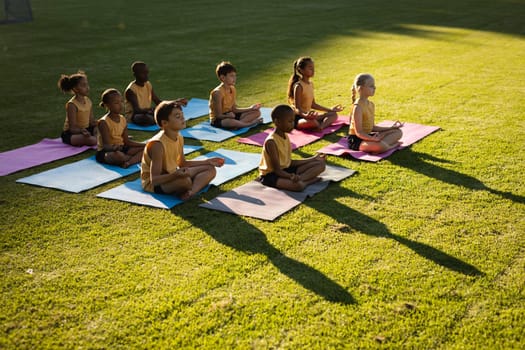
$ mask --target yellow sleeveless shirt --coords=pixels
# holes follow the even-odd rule
[[[151,108],[152,102],[152,85],[149,81],[145,82],[144,86],[138,86],[133,80],[128,86],[125,91],[129,89],[134,92],[137,97],[138,105],[139,103],[139,108],[143,109],[147,109]],[[125,113],[127,121],[129,122],[131,117],[133,113],[133,105],[126,98],[125,105]]]
[[[90,117],[92,109],[92,101],[86,95],[84,98],[85,103],[80,103],[76,100],[74,95],[66,104],[66,111],[69,104],[71,103],[75,105],[77,109],[77,114],[76,119],[77,127],[82,128],[88,128],[90,125]],[[67,112],[63,128],[64,131],[68,131],[70,126],[69,127],[69,122],[67,116]]]
[[[114,121],[107,115],[99,119],[99,121],[104,120],[109,130],[110,139],[108,144],[115,145],[123,145],[124,141],[122,135],[127,125],[126,118],[122,115],[119,116],[119,122]],[[104,143],[100,131],[97,135],[97,150],[100,151],[104,149]]]
[[[176,141],[166,136],[163,129],[148,141],[148,144],[152,142],[160,142],[164,148],[162,164],[162,174],[171,173],[176,171],[182,163],[183,157],[183,152],[184,140],[181,134],[179,135]],[[150,171],[151,165],[151,159],[147,151],[148,147],[146,144],[143,154],[141,165],[141,182],[143,189],[149,192],[154,192],[154,187],[151,181]]]
[[[375,107],[372,101],[357,99],[354,103],[354,105],[360,105],[362,112],[362,131],[368,135],[372,130],[374,125],[375,113]],[[356,135],[355,130],[355,123],[353,118],[351,118],[351,122],[349,132],[350,135]]]
[[[313,82],[307,83],[301,80],[300,80],[295,84],[299,84],[302,88],[301,101],[301,106],[295,106],[293,97],[290,99],[289,104],[292,105],[296,114],[299,114],[299,109],[305,112],[309,112],[312,108],[312,104],[314,99],[314,89]]]
[[[274,132],[272,132],[266,139],[264,144],[260,162],[259,167],[259,174],[263,176],[270,173],[274,171],[271,164],[269,155],[266,149],[266,142],[269,140],[273,140],[276,144],[278,150],[280,167],[282,169],[288,168],[291,164],[291,145],[289,137],[287,133],[285,133],[285,138],[281,137]]]
[[[233,107],[236,102],[236,90],[234,86],[231,86],[231,88],[227,88],[225,85],[221,84],[214,89],[210,92],[209,105],[209,110],[210,120],[213,121],[215,120],[216,116],[212,108],[213,100],[212,96],[215,91],[219,91],[221,98],[221,113],[219,114],[224,114],[232,111]]]

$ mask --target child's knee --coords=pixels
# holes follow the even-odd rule
[[[215,166],[211,165],[209,165],[207,171],[207,172],[209,175],[210,179],[211,179],[215,178],[217,170],[216,172],[216,170]]]

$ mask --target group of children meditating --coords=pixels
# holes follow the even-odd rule
[[[132,69],[135,79],[127,86],[123,97],[117,89],[107,89],[102,93],[100,105],[108,112],[98,120],[94,119],[92,103],[89,97],[89,86],[86,74],[82,72],[61,76],[58,83],[60,90],[74,94],[66,104],[66,118],[61,136],[64,143],[76,146],[97,145],[96,160],[101,163],[114,164],[125,168],[141,161],[141,183],[145,191],[162,194],[174,194],[186,201],[210,183],[217,173],[215,168],[224,165],[224,159],[186,160],[183,152],[184,140],[180,132],[186,125],[182,108],[188,101],[184,98],[164,102],[156,95],[149,80],[149,71],[145,62],[133,62]],[[313,83],[311,79],[314,75],[314,61],[309,57],[301,57],[294,62],[293,72],[288,84],[288,104],[282,104],[272,108],[271,117],[275,127],[264,142],[259,168],[259,181],[264,185],[292,191],[302,191],[306,186],[319,180],[319,176],[325,169],[326,157],[321,154],[298,160],[291,160],[292,149],[288,135],[294,128],[302,130],[322,130],[333,123],[343,109],[340,104],[328,109],[315,101]],[[375,80],[370,74],[358,74],[352,86],[352,108],[348,138],[349,149],[373,153],[381,153],[399,145],[402,123],[396,121],[391,127],[379,127],[374,122],[375,107],[369,99],[375,92]],[[216,128],[235,129],[262,123],[259,103],[246,108],[239,108],[236,103],[236,69],[230,62],[222,62],[215,68],[220,84],[210,92],[209,105],[210,124]],[[161,130],[145,143],[133,141],[128,135],[127,126],[129,122],[141,125],[158,125]]]

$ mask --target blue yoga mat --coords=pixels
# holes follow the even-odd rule
[[[183,107],[183,111],[185,119],[186,120],[194,119],[205,115],[209,113],[208,100],[201,99],[197,98],[193,98],[188,101],[187,106]],[[133,123],[128,123],[127,127],[129,130],[150,131],[156,131],[160,130],[158,125],[141,126]]]
[[[161,195],[144,191],[141,185],[140,179],[120,185],[97,195],[97,197],[112,199],[159,208],[168,209],[184,202],[173,195]],[[217,186],[258,167],[260,155],[255,153],[250,153],[221,149],[217,150],[195,158],[197,160],[219,157],[225,158],[225,164],[221,167],[217,169],[217,174],[214,180],[209,184]],[[205,188],[200,192],[205,192],[209,188]]]
[[[261,157],[260,153],[252,153],[229,150],[221,148],[195,158],[195,160],[210,159],[208,158],[219,157],[226,159],[224,164],[221,168],[216,168],[217,172],[216,177],[212,180],[210,184],[218,186],[234,178],[252,170],[258,167]]]
[[[117,179],[140,171],[139,164],[135,164],[126,169],[117,166],[98,163],[95,159],[95,155],[86,159],[52,169],[27,177],[19,179],[15,182],[34,185],[50,188],[53,188],[69,192],[78,193]],[[203,147],[199,146],[184,145],[184,153],[190,153]]]
[[[211,126],[208,120],[195,125],[189,128],[184,129],[179,132],[183,137],[188,138],[211,141],[216,142],[220,142],[232,137],[240,135],[246,132],[259,124],[255,124],[251,126],[235,130],[228,130]],[[271,108],[265,107],[261,107],[261,116],[263,119],[263,124],[271,122]]]

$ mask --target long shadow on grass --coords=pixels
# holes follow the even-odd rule
[[[243,220],[239,217],[232,215],[227,227],[217,225],[217,221],[212,218],[205,220],[200,220],[196,217],[191,217],[187,218],[195,226],[200,228],[206,232],[218,242],[225,245],[248,254],[264,254],[272,264],[282,273],[295,281],[307,289],[329,301],[346,304],[351,304],[355,303],[354,298],[342,287],[319,271],[301,262],[286,256],[278,249],[269,243],[264,233],[256,227]]]
[[[406,238],[391,232],[383,223],[372,218],[334,200],[330,202],[328,206],[326,202],[313,200],[305,202],[311,207],[333,218],[339,222],[355,230],[372,236],[388,238],[400,243],[426,259],[430,260],[437,264],[449,269],[466,275],[475,276],[480,276],[485,274],[473,266],[446,253],[429,245]],[[336,192],[338,197],[356,197],[356,194],[350,190],[339,187]]]
[[[417,152],[407,147],[401,154],[391,157],[390,161],[394,164],[407,168],[422,174],[450,184],[465,187],[474,190],[483,190],[521,204],[525,203],[525,197],[508,192],[496,190],[489,187],[479,180],[471,176],[463,174],[459,172],[441,167],[430,162],[448,163],[448,161],[428,154]]]

